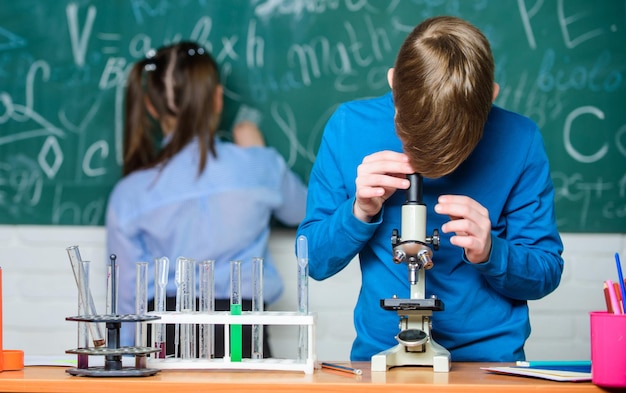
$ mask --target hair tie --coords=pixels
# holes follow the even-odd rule
[[[190,48],[188,49],[187,53],[189,56],[193,56],[197,54],[200,55],[206,54],[204,48],[200,47],[196,48],[198,49]]]
[[[146,53],[144,61],[145,61],[144,70],[149,72],[152,71],[156,70],[156,65],[154,57],[155,57],[156,53],[157,52],[153,49],[149,49]]]

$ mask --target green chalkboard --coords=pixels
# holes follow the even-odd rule
[[[124,79],[130,64],[143,56],[148,49],[184,39],[193,39],[210,49],[220,65],[225,88],[226,112],[221,126],[224,137],[242,107],[262,115],[260,123],[269,145],[274,146],[306,182],[313,163],[325,122],[339,103],[357,98],[378,95],[387,91],[386,74],[405,35],[424,18],[444,14],[462,16],[482,29],[492,42],[501,94],[495,103],[533,118],[542,128],[552,167],[559,227],[562,232],[626,232],[626,14],[624,1],[552,0],[547,1],[511,0],[165,0],[0,0],[0,224],[102,225],[109,191],[120,176],[120,162]]]

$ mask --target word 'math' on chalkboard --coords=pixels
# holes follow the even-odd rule
[[[424,19],[438,14],[464,17],[485,32],[491,42],[496,62],[496,78],[502,90],[495,104],[531,117],[541,128],[552,167],[559,227],[562,232],[626,232],[626,16],[624,0],[589,1],[585,0],[441,0],[228,0],[24,0],[3,2],[0,17],[0,224],[103,225],[108,194],[120,175],[124,83],[129,66],[152,49],[179,40],[195,40],[209,49],[220,65],[226,98],[226,110],[220,134],[228,139],[229,130],[241,107],[256,112],[268,144],[276,148],[306,182],[328,117],[340,102],[382,94],[388,90],[386,73],[407,33]]]

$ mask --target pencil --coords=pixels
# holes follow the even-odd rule
[[[322,368],[325,368],[338,371],[350,373],[357,375],[361,375],[362,374],[362,370],[345,366],[333,364],[332,363],[322,362],[321,365]]]
[[[622,314],[621,306],[620,305],[617,300],[617,297],[613,281],[611,280],[606,280],[605,283],[607,287],[609,295],[610,302],[613,314]]]
[[[613,306],[612,307],[611,297],[609,293],[607,284],[604,281],[603,287],[604,295],[607,309],[608,313],[614,313]],[[622,301],[620,288],[618,282],[613,282],[614,292],[616,296],[617,304],[619,305]],[[623,310],[620,311],[624,312]]]
[[[587,360],[558,360],[552,361],[548,360],[546,361],[517,361],[516,364],[519,367],[533,367],[550,366],[554,367],[559,366],[563,367],[582,366],[591,366],[591,361]]]
[[[622,306],[623,306],[622,310],[626,313],[626,290],[624,282],[623,274],[621,266],[620,258],[618,253],[616,251],[615,255],[615,259],[618,273],[619,282],[621,293]]]

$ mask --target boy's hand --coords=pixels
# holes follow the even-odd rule
[[[357,169],[356,188],[356,199],[353,208],[353,214],[362,221],[369,222],[381,211],[383,202],[387,199],[398,189],[409,189],[410,183],[405,175],[415,173],[408,162],[408,157],[404,154],[390,151],[377,152],[365,157]]]
[[[450,195],[443,195],[438,198],[438,202],[434,209],[439,214],[448,215],[451,220],[443,225],[441,229],[445,233],[455,233],[450,240],[452,244],[463,248],[467,259],[473,263],[479,263],[486,262],[489,258],[491,250],[491,224],[487,209],[474,200],[466,196]]]
[[[251,122],[247,121],[243,121],[236,124],[233,128],[233,142],[241,147],[266,146],[262,135],[257,125]]]

